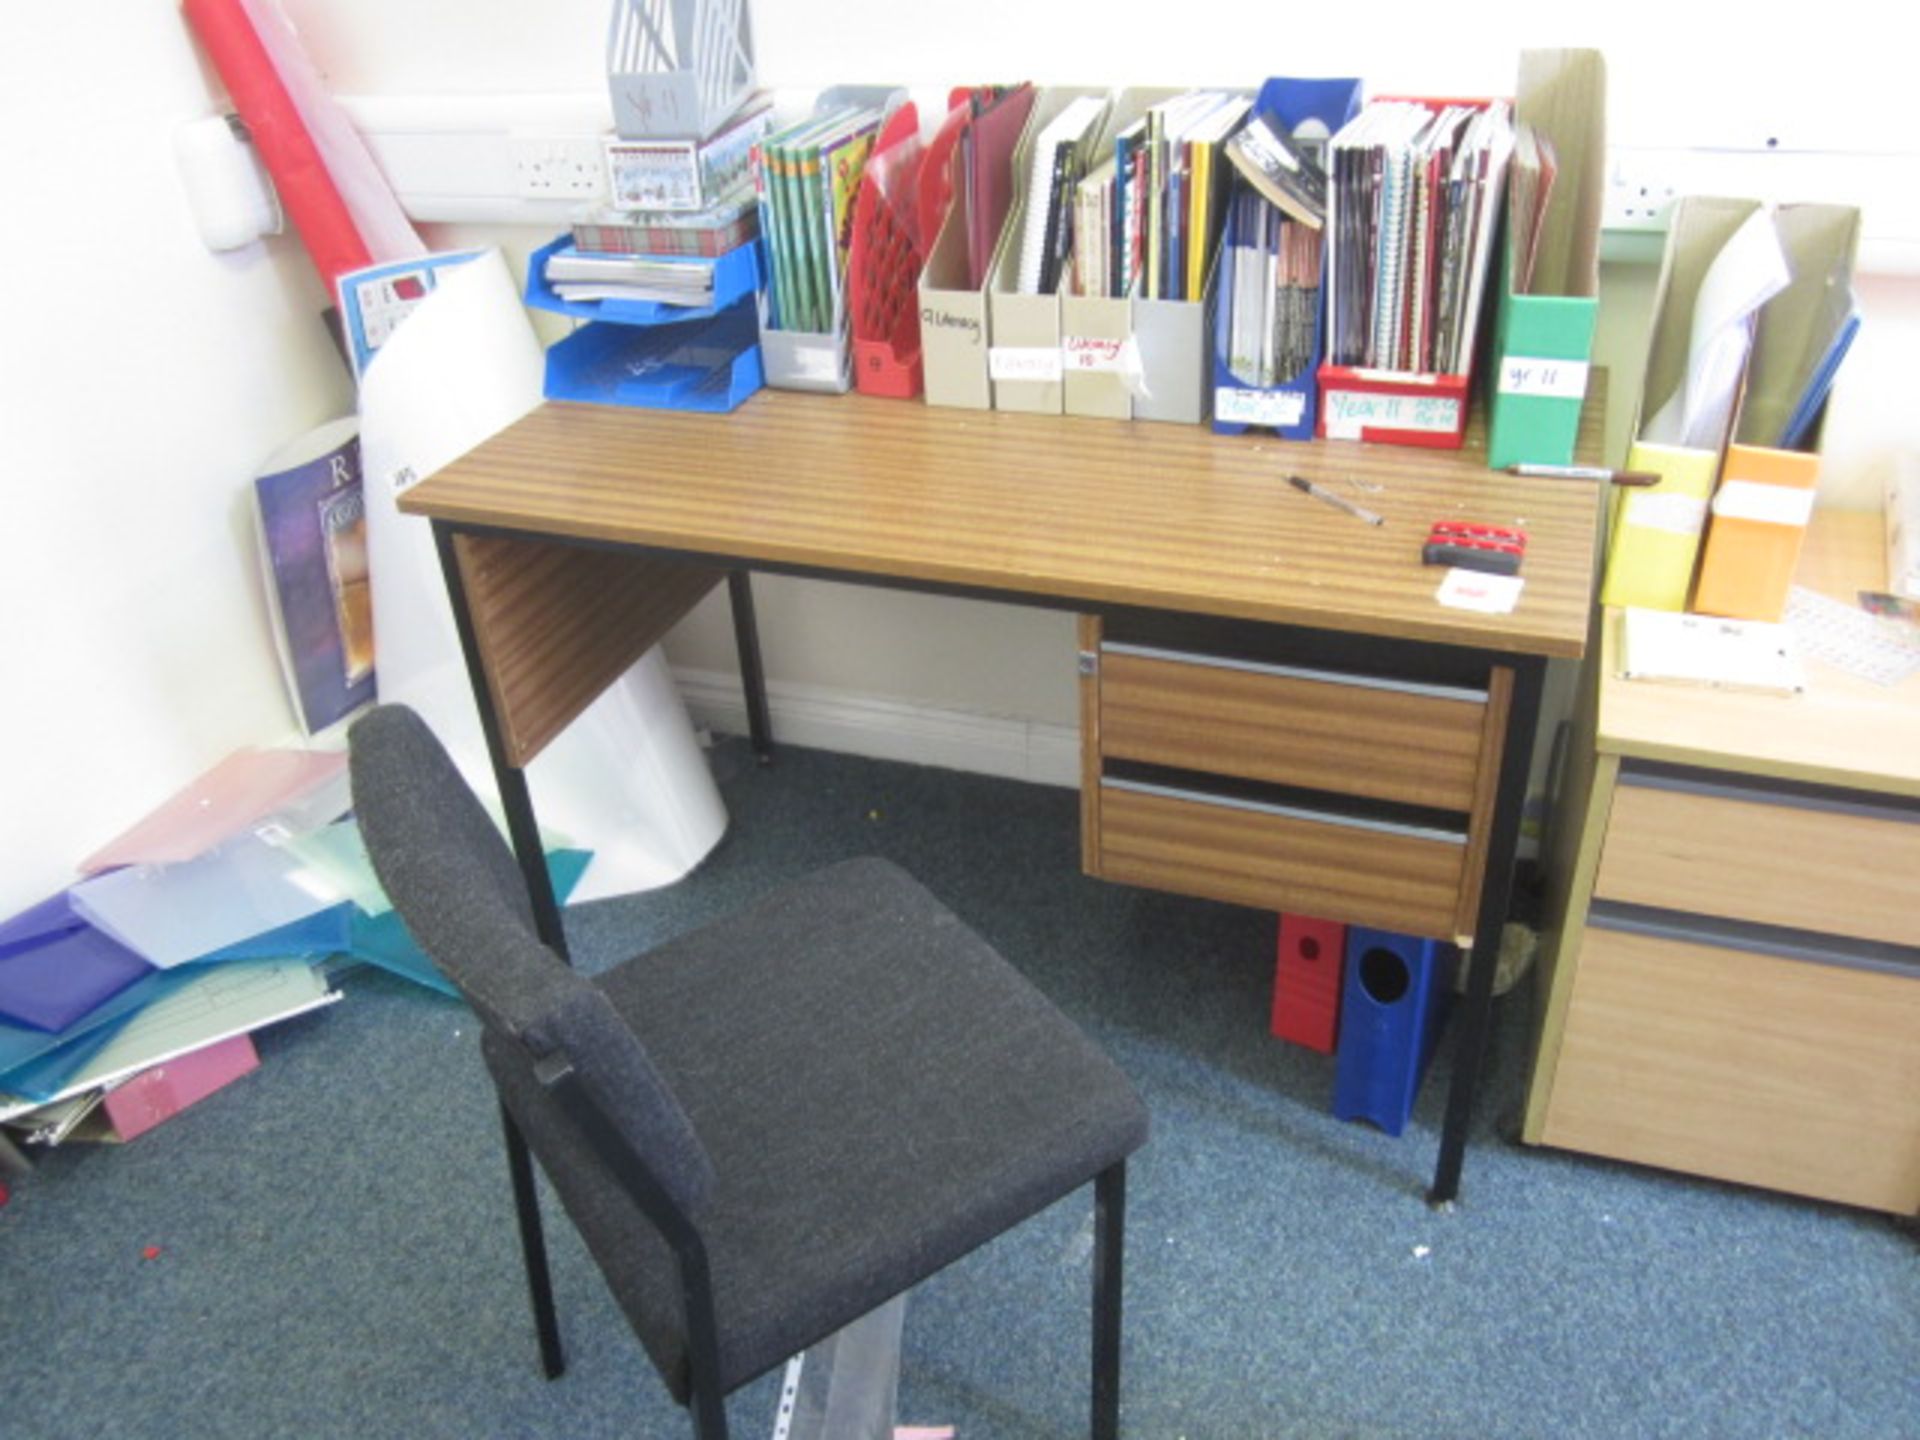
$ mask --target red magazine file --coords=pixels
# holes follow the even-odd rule
[[[1346,927],[1341,923],[1284,913],[1279,919],[1278,946],[1270,1029],[1275,1036],[1329,1055],[1336,1049]]]
[[[1317,435],[1321,438],[1344,439],[1415,447],[1461,449],[1468,424],[1474,356],[1463,373],[1449,373],[1357,367],[1323,364],[1318,373],[1320,401]],[[1486,98],[1389,96],[1374,97],[1379,100],[1411,101],[1436,112],[1453,104],[1482,110],[1494,102]],[[1475,356],[1486,347],[1487,337],[1483,328],[1474,341]],[[1491,266],[1481,304],[1491,292]]]
[[[924,386],[916,284],[925,258],[921,233],[915,233],[915,213],[927,151],[919,144],[916,106],[909,102],[899,107],[887,122],[867,164],[856,199],[848,264],[848,299],[851,321],[854,387],[861,393],[894,398],[913,398]]]

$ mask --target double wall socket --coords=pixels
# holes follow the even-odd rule
[[[594,200],[605,196],[607,188],[603,139],[597,136],[530,136],[508,135],[507,146],[516,196],[530,200],[564,199],[574,201]]]

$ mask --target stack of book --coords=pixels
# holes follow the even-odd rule
[[[771,133],[754,148],[754,184],[773,280],[768,292],[768,328],[813,333],[836,331],[845,310],[845,282],[855,196],[884,115],[878,107],[837,107]]]
[[[1481,105],[1379,100],[1333,137],[1330,192],[1330,357],[1334,364],[1397,372],[1463,375],[1470,369],[1514,133],[1508,105],[1500,100]]]
[[[1249,98],[1210,90],[1192,91],[1154,106],[1115,135],[1112,156],[1102,158],[1080,185],[1075,200],[1074,294],[1199,301],[1205,290],[1207,267],[1225,209],[1226,172],[1221,150],[1248,115]]]
[[[1232,377],[1254,388],[1269,389],[1309,370],[1316,360],[1327,186],[1320,146],[1298,143],[1271,117],[1256,115],[1226,142],[1225,152],[1237,176],[1227,228],[1228,250],[1223,265],[1223,285],[1229,288],[1230,339],[1225,353]]]

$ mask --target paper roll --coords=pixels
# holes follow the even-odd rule
[[[217,69],[313,261],[330,290],[339,274],[367,265],[372,258],[288,92],[246,12],[243,0],[183,0],[183,11]]]
[[[397,496],[541,402],[545,360],[502,255],[492,252],[448,271],[376,355],[363,378],[360,395],[362,450],[381,700],[406,703],[424,716],[479,794],[495,794],[491,767],[428,521],[398,512]],[[726,827],[726,812],[664,661],[655,649],[602,695],[528,767],[528,782],[543,829],[594,852],[594,861],[572,898],[578,900],[656,887],[685,875],[717,842]]]

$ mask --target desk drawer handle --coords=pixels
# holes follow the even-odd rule
[[[1484,705],[1489,697],[1486,690],[1314,669],[1117,642],[1104,642],[1101,648],[1103,653],[1129,656],[1166,662],[1436,698]]]
[[[1343,814],[1120,778],[1102,777],[1101,788],[1176,800],[1206,806],[1235,809],[1255,813],[1432,842],[1464,846],[1468,839],[1464,833],[1431,827]]]

